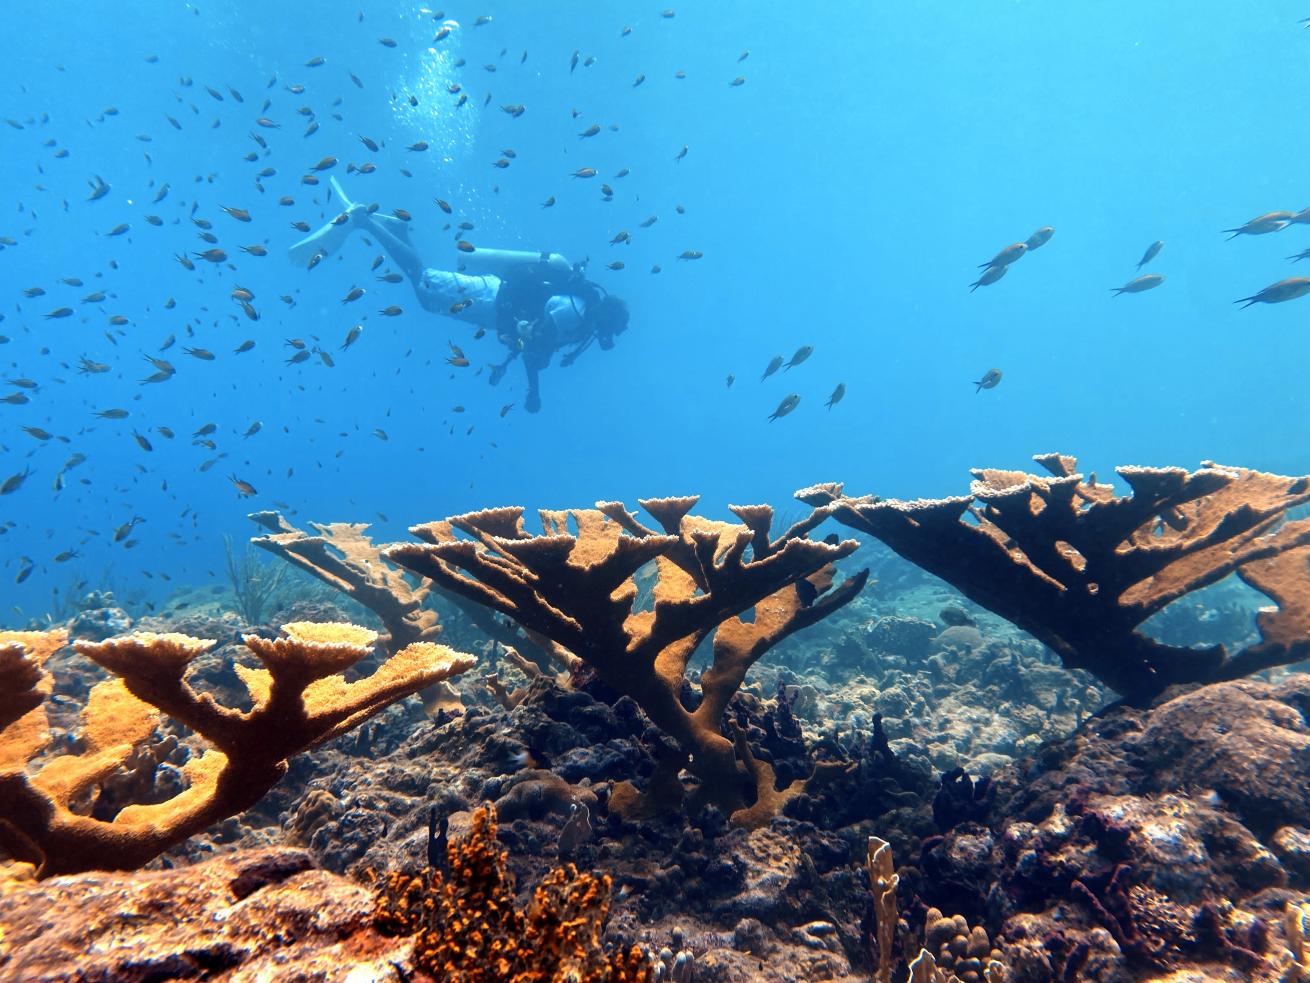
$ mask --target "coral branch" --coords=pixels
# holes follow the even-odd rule
[[[757,783],[722,730],[723,710],[753,663],[782,638],[819,620],[851,600],[866,583],[867,570],[832,588],[832,563],[857,549],[856,540],[832,544],[805,539],[803,534],[828,515],[824,508],[774,541],[768,538],[772,512],[765,506],[734,509],[746,524],[713,522],[690,514],[696,498],[643,500],[640,504],[666,532],[656,533],[617,503],[600,503],[596,509],[541,512],[544,535],[531,536],[524,529],[522,508],[505,508],[466,514],[410,530],[428,545],[400,544],[386,549],[387,557],[450,591],[509,616],[522,627],[591,667],[606,684],[636,701],[656,725],[675,739],[688,757],[687,766],[700,780],[702,796],[731,814],[751,804]],[[693,713],[680,700],[687,666],[696,648],[713,632],[712,663],[701,678],[702,703]],[[648,564],[655,564],[652,610],[638,610],[636,576]]]
[[[288,636],[274,641],[246,635],[245,643],[266,668],[236,667],[252,698],[253,708],[245,712],[218,704],[210,695],[197,693],[184,677],[190,662],[214,643],[177,634],[140,633],[99,642],[76,642],[75,650],[119,677],[95,685],[82,712],[81,753],[51,756],[32,774],[25,765],[48,744],[44,707],[36,707],[0,732],[0,842],[15,858],[36,863],[41,877],[92,869],[134,869],[207,826],[251,807],[286,771],[288,757],[348,731],[392,703],[472,667],[473,658],[432,643],[413,643],[387,660],[370,676],[348,684],[340,674],[371,652],[377,633],[352,625],[294,623],[283,627]],[[189,787],[164,803],[127,806],[110,822],[74,813],[72,803],[123,764],[154,730],[161,711],[194,730],[213,747],[185,765]],[[12,646],[0,642],[0,676],[15,663]],[[27,689],[41,691],[39,680]]]
[[[954,585],[972,600],[1026,630],[1057,652],[1067,667],[1086,669],[1126,697],[1145,701],[1173,683],[1213,681],[1310,656],[1303,628],[1310,623],[1310,592],[1305,585],[1306,558],[1310,553],[1310,520],[1284,521],[1286,511],[1310,500],[1310,479],[1286,477],[1205,462],[1201,469],[1123,467],[1117,471],[1133,490],[1130,496],[1116,496],[1110,487],[1075,473],[1076,460],[1059,454],[1035,458],[1055,476],[1045,477],[1011,471],[975,470],[970,496],[908,502],[846,497],[838,484],[817,486],[796,493],[806,503],[830,508],[836,520],[878,538],[902,556]],[[1160,644],[1137,630],[1141,623],[1176,599],[1236,572],[1277,600],[1281,610],[1260,619],[1267,640],[1230,660],[1222,646],[1192,649]]]

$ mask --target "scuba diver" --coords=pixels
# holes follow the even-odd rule
[[[349,201],[335,178],[330,181],[345,210],[334,220],[290,248],[291,261],[307,265],[339,248],[356,228],[373,236],[412,285],[423,309],[492,330],[508,351],[507,358],[491,367],[490,382],[498,385],[512,361],[522,358],[528,385],[524,408],[533,414],[540,410],[539,375],[557,352],[567,349],[559,364],[568,367],[595,341],[604,351],[613,348],[615,337],[627,329],[629,318],[627,304],[584,276],[582,264],[571,264],[561,254],[478,248],[464,256],[461,272],[427,268],[410,242],[407,223],[396,217],[372,213],[367,206]]]

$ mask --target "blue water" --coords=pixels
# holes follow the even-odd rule
[[[434,46],[435,9],[400,3],[349,4],[160,3],[8,6],[4,15],[0,113],[23,127],[0,126],[0,233],[18,241],[0,252],[4,377],[37,380],[29,405],[0,405],[1,478],[31,467],[24,487],[0,500],[3,605],[36,616],[74,579],[165,597],[171,585],[221,580],[222,535],[249,535],[245,512],[285,502],[300,520],[374,521],[381,538],[402,538],[406,525],[488,505],[584,506],[601,499],[700,493],[712,515],[731,502],[769,501],[786,510],[796,487],[840,479],[853,491],[912,497],[962,492],[972,465],[1024,467],[1032,452],[1071,451],[1104,478],[1116,463],[1193,465],[1205,458],[1297,474],[1307,469],[1304,387],[1309,301],[1239,310],[1232,302],[1299,270],[1285,259],[1310,245],[1310,226],[1229,242],[1218,232],[1271,209],[1301,209],[1310,134],[1298,117],[1310,43],[1294,3],[1033,4],[694,3],[664,19],[657,4],[520,2],[444,8],[462,27]],[[632,327],[613,349],[543,373],[543,412],[526,415],[518,367],[494,390],[476,368],[501,357],[493,336],[421,310],[408,286],[377,283],[361,237],[309,273],[285,259],[296,219],[318,226],[338,209],[300,177],[326,154],[353,197],[412,212],[414,237],[430,267],[459,262],[433,197],[448,199],[478,245],[563,251],[632,306]],[[1056,235],[994,285],[969,293],[979,263],[1048,223]],[[1155,292],[1112,297],[1153,239],[1167,244],[1147,270],[1168,276]],[[207,249],[190,220],[194,205],[233,264],[184,270],[172,256]],[[162,385],[138,385],[168,334],[176,377]],[[288,337],[322,345],[337,362],[286,365]],[[766,362],[812,344],[809,362],[760,383]],[[248,322],[228,294],[237,283],[254,291],[261,321]],[[189,436],[205,422],[217,423],[218,463]],[[137,514],[134,550],[110,542],[114,528]],[[789,392],[802,396],[797,411],[771,424],[766,418]],[[51,482],[74,451],[87,456],[56,494]],[[1005,374],[997,389],[976,394],[972,381],[994,366]],[[448,340],[463,347],[473,367],[447,368]],[[106,374],[78,375],[81,355],[112,366]],[[113,187],[101,201],[86,201],[93,174]],[[252,482],[259,495],[240,500],[228,476]],[[35,441],[19,427],[38,426],[68,440]],[[822,405],[839,381],[849,392],[831,412]],[[348,352],[337,349],[354,323],[365,332]],[[506,171],[489,166],[508,146],[518,155]],[[96,420],[94,411],[126,407],[127,420]],[[376,173],[346,175],[346,163],[373,161]],[[227,217],[221,204],[249,209],[249,225]],[[212,363],[183,355],[183,345],[213,350]],[[369,290],[360,302],[340,302],[355,283]],[[568,177],[584,165],[601,172],[592,182]],[[48,321],[41,314],[64,305],[76,315]],[[574,49],[596,64],[568,71]],[[607,244],[620,229],[632,232],[632,246]],[[108,317],[129,318],[110,343]],[[16,586],[26,556],[37,570]],[[266,259],[237,249],[266,243]],[[452,80],[470,96],[457,110]]]

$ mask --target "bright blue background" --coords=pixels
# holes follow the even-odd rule
[[[1194,464],[1206,458],[1295,473],[1306,471],[1306,302],[1239,310],[1232,301],[1299,270],[1285,258],[1310,245],[1310,227],[1227,242],[1219,232],[1264,211],[1310,205],[1302,184],[1310,137],[1301,115],[1310,37],[1293,2],[789,4],[749,1],[684,4],[667,20],[656,3],[519,2],[445,8],[464,26],[430,53],[434,11],[399,3],[346,4],[162,3],[8,4],[3,15],[0,112],[25,128],[0,127],[0,233],[20,242],[0,252],[4,376],[41,382],[29,406],[0,405],[1,478],[31,466],[32,478],[0,502],[3,600],[33,614],[74,577],[162,596],[158,572],[195,584],[222,570],[221,534],[248,535],[247,511],[285,501],[300,519],[378,521],[381,537],[399,538],[408,524],[486,505],[581,506],[603,499],[700,492],[713,515],[728,502],[768,501],[789,510],[792,490],[818,480],[844,480],[852,491],[916,497],[963,491],[971,465],[1024,467],[1034,451],[1073,451],[1104,478],[1115,463]],[[451,339],[479,366],[500,356],[490,337],[474,343],[466,326],[421,311],[407,286],[376,283],[368,265],[376,251],[358,240],[310,274],[285,261],[293,219],[317,224],[337,211],[299,177],[327,153],[353,196],[413,212],[415,238],[430,266],[458,262],[433,197],[449,199],[479,245],[562,250],[631,304],[633,324],[616,348],[543,375],[544,411],[525,415],[518,369],[500,386],[443,364]],[[979,262],[1048,223],[1057,234],[994,286],[969,293]],[[194,202],[236,265],[185,272],[172,254],[205,249],[188,219]],[[1155,238],[1167,244],[1149,269],[1169,278],[1150,294],[1111,297]],[[320,340],[337,364],[283,365],[288,337]],[[150,354],[172,333],[176,378],[142,388]],[[205,474],[189,433],[210,420],[226,457]],[[764,364],[807,343],[816,348],[807,364],[760,383]],[[254,290],[262,320],[250,324],[227,295],[237,282]],[[134,551],[108,543],[115,525],[144,515]],[[74,450],[88,455],[57,496],[50,483]],[[1005,373],[999,388],[976,395],[971,382],[993,365]],[[70,440],[41,446],[18,427],[41,426]],[[803,396],[791,417],[765,419],[789,391]],[[107,375],[77,375],[80,354],[114,366]],[[115,347],[103,335],[113,313],[132,319]],[[85,201],[93,173],[113,185],[104,200]],[[251,131],[266,137],[271,152],[248,164]],[[227,475],[253,482],[258,498],[239,501]],[[39,565],[26,585],[12,584],[22,555]],[[129,407],[123,422],[94,420],[94,409]],[[312,107],[321,128],[307,139],[299,106]],[[366,331],[351,351],[336,350],[359,319]],[[620,127],[585,141],[575,135],[591,122]],[[185,343],[214,350],[212,364],[182,355]],[[448,82],[462,82],[470,104],[455,111]],[[251,225],[228,219],[220,204],[249,208]],[[280,131],[255,128],[264,98]],[[369,159],[378,173],[346,176],[345,164]],[[822,405],[838,381],[849,393],[832,412]],[[518,154],[508,171],[489,166],[505,146]],[[263,166],[279,169],[260,195],[252,181]],[[269,258],[248,257],[237,246],[266,241]],[[49,322],[39,315],[67,304],[78,316]],[[339,299],[357,282],[368,296],[344,308]],[[77,303],[97,287],[112,294],[103,305]],[[572,50],[598,60],[569,74]],[[567,176],[585,165],[602,174],[588,183]],[[356,140],[363,133],[386,145],[373,155]],[[84,556],[59,566],[52,556],[72,547]],[[132,429],[149,434],[154,453],[137,448]],[[151,206],[155,185],[168,181],[169,198]],[[624,228],[632,246],[607,245]],[[497,108],[525,103],[517,120]]]

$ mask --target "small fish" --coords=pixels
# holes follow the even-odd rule
[[[227,257],[227,253],[223,250],[219,248],[215,248],[198,253],[193,252],[192,255],[199,259],[216,264],[226,261]]]
[[[976,393],[984,389],[993,389],[998,385],[1002,377],[1002,372],[998,369],[993,368],[986,371],[980,380],[975,382],[976,387]]]
[[[844,383],[839,383],[835,388],[825,404],[829,410],[837,403],[842,400],[846,392],[846,387]]]
[[[1051,239],[1055,231],[1053,227],[1046,226],[1039,229],[1032,234],[1025,243],[1028,252],[1039,248]]]
[[[630,233],[625,230],[618,233],[610,240],[610,245],[623,244],[630,244],[631,240]]]
[[[247,223],[251,221],[251,217],[248,211],[241,208],[230,206],[220,206],[221,210],[236,220]]]
[[[403,308],[398,305],[391,305],[378,311],[379,315],[391,317],[398,316],[403,314]]]
[[[57,319],[69,317],[74,313],[73,309],[66,307],[60,307],[52,310],[44,315],[44,319]]]
[[[1158,255],[1164,245],[1163,240],[1157,240],[1148,246],[1135,268],[1139,271],[1145,265]]]
[[[243,434],[243,438],[248,438],[257,434],[262,428],[262,422],[257,420],[251,423]]]
[[[305,67],[310,68],[320,67],[325,64],[326,60],[324,56],[316,56],[311,58],[304,63]]]
[[[988,286],[998,281],[1005,275],[1009,268],[1009,265],[998,265],[987,267],[977,281],[970,285],[971,293],[981,286]]]
[[[595,177],[598,173],[596,169],[591,167],[583,167],[572,173],[572,177],[575,178],[589,179]]]
[[[472,253],[476,251],[476,247],[471,243],[465,240],[458,240],[456,243],[456,247],[459,251],[467,253]]]
[[[658,215],[652,215],[638,225],[641,228],[648,228],[654,225],[658,220]]]
[[[216,432],[217,426],[213,422],[203,425],[191,435],[194,437],[203,437]]]
[[[782,355],[777,355],[769,362],[761,377],[762,381],[778,371],[783,365],[785,360]]]
[[[128,537],[135,526],[141,522],[146,521],[141,517],[135,515],[132,519],[116,528],[113,538],[114,543],[120,542]]]
[[[49,432],[41,428],[32,426],[25,426],[21,429],[35,439],[43,442],[52,439],[53,435]]]
[[[99,175],[95,175],[94,180],[88,182],[92,189],[86,200],[89,201],[95,201],[100,199],[107,195],[111,190],[111,186],[105,182]]]
[[[256,343],[253,339],[249,339],[244,341],[232,351],[236,354],[247,353],[255,347]]]
[[[577,134],[580,139],[584,139],[592,137],[600,133],[602,127],[598,124],[592,124],[583,131],[582,131]]]
[[[316,172],[321,172],[335,167],[338,162],[337,157],[328,155],[324,157],[311,167],[310,169]]]
[[[53,557],[53,561],[57,563],[64,563],[80,556],[80,553],[74,549],[70,549],[61,552]]]
[[[423,152],[427,150],[429,146],[427,142],[423,141],[418,141],[408,146],[406,149],[411,152]]]
[[[989,261],[983,264],[979,264],[980,269],[1006,266],[1022,257],[1027,251],[1029,247],[1026,243],[1014,243],[1004,248]]]
[[[200,360],[207,361],[214,361],[216,357],[213,352],[203,348],[183,348],[184,353]]]
[[[341,301],[342,304],[350,303],[364,296],[366,292],[364,288],[358,286],[354,286]]]
[[[25,405],[31,402],[30,398],[23,392],[14,392],[0,398],[0,401],[8,405]]]
[[[436,198],[438,199],[434,199],[435,204],[446,214],[452,214],[452,207],[449,203],[442,199]]]
[[[112,408],[106,410],[100,411],[95,414],[97,418],[117,420],[125,419],[129,415],[127,410],[120,408]]]
[[[133,437],[140,448],[147,452],[153,452],[153,447],[149,441],[145,436],[134,430],[132,432]]]
[[[1166,279],[1162,274],[1147,274],[1138,277],[1117,288],[1110,288],[1115,296],[1125,293],[1139,293],[1157,287]]]
[[[289,365],[302,363],[310,358],[312,353],[308,349],[298,351],[285,361]]]
[[[674,159],[675,163],[679,162],[687,156],[689,149],[688,145],[683,145],[679,152],[675,155]]]
[[[785,396],[776,409],[768,418],[770,422],[790,414],[798,405],[801,397],[797,394],[793,393]]]
[[[784,370],[789,370],[807,360],[813,352],[813,346],[805,345],[798,348],[786,365]]]
[[[326,367],[331,368],[335,367],[335,364],[329,353],[321,349],[316,349],[317,353],[319,356],[321,361]]]
[[[1233,233],[1229,237],[1229,241],[1241,235],[1262,235],[1278,231],[1286,227],[1297,215],[1289,211],[1273,211],[1256,217],[1239,227],[1221,230],[1224,233]]]
[[[107,237],[115,237],[120,236],[126,233],[130,230],[130,225],[127,223],[121,223],[110,229],[106,234]]]
[[[625,264],[621,261],[615,261],[606,265],[606,269],[613,271],[619,271],[625,269]]]
[[[239,247],[243,252],[256,257],[264,257],[268,255],[267,248],[261,244],[248,245],[250,246],[243,245]]]
[[[389,435],[381,428],[376,428],[372,431],[373,435],[384,442],[389,442]]]
[[[737,76],[729,83],[730,87],[738,87],[744,84],[746,80],[744,76]]]
[[[697,260],[703,257],[703,253],[698,250],[685,250],[676,258],[679,260]]]
[[[1310,277],[1292,277],[1277,282],[1263,289],[1254,295],[1240,299],[1234,302],[1243,304],[1243,309],[1257,303],[1280,303],[1300,298],[1310,292]]]
[[[526,109],[525,105],[519,104],[501,105],[502,112],[503,111],[512,117],[517,118],[523,115]]]
[[[250,483],[239,478],[234,474],[229,477],[229,480],[236,489],[239,497],[246,498],[257,495],[257,490]]]
[[[0,495],[8,495],[20,489],[31,473],[30,466],[22,472],[10,476],[2,483],[0,483]]]
[[[363,328],[362,324],[356,324],[349,329],[344,341],[339,350],[343,351],[349,348],[361,335]]]

